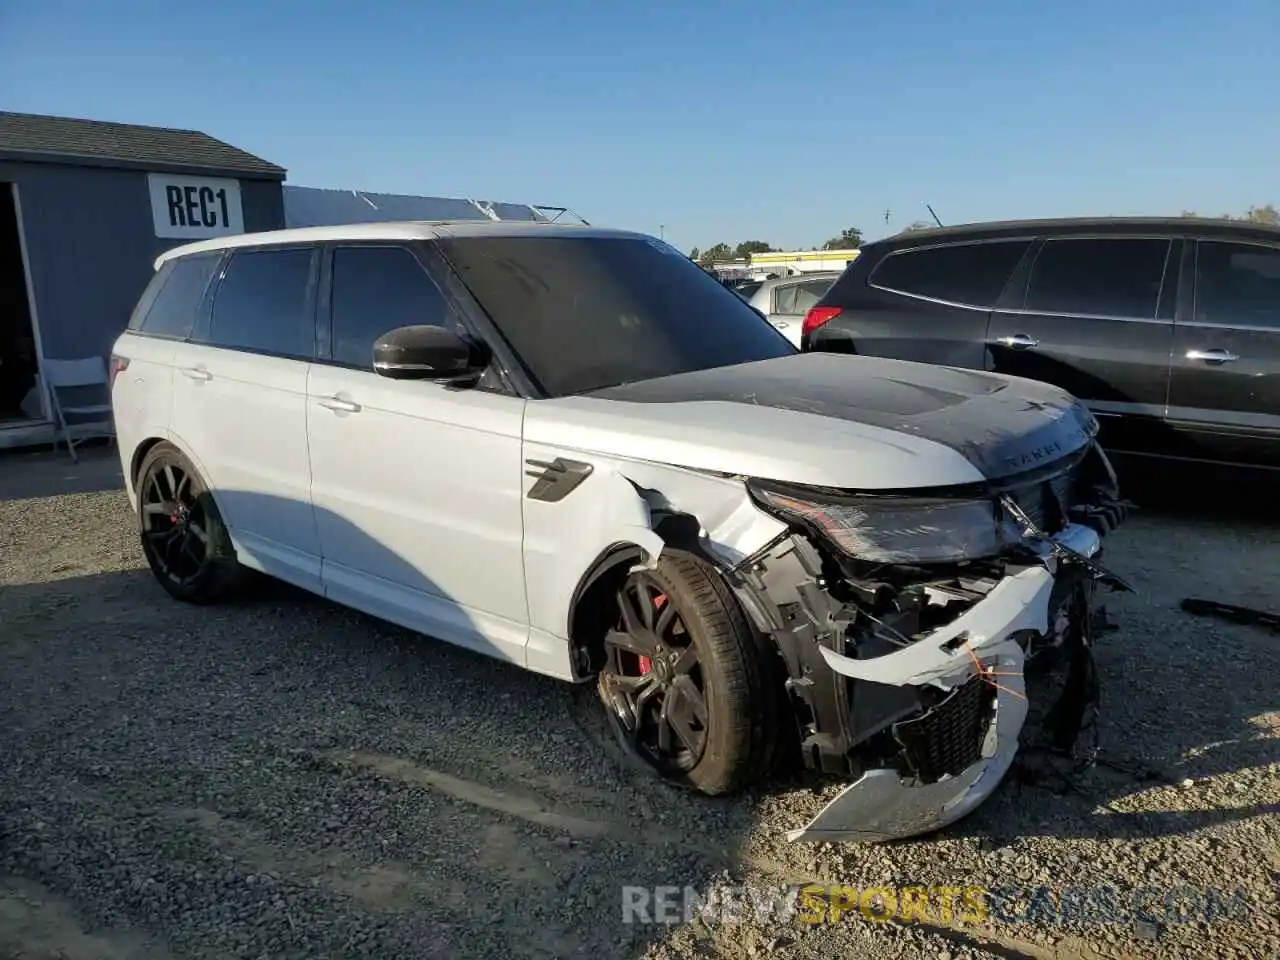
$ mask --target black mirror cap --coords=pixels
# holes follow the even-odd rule
[[[412,379],[448,382],[458,382],[476,379],[489,365],[489,355],[483,346],[458,334],[454,330],[432,325],[415,325],[395,329],[379,337],[373,347],[374,370],[380,375],[393,379]]]

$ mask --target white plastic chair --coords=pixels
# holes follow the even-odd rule
[[[54,445],[56,451],[60,433],[73,461],[78,462],[75,446],[92,436],[114,438],[111,403],[64,405],[58,392],[65,390],[99,387],[103,397],[109,400],[107,367],[104,359],[100,356],[69,360],[43,359],[40,372],[56,419]],[[72,438],[68,421],[69,417],[77,421],[76,427],[88,426],[92,428],[87,434],[82,432],[78,438]]]

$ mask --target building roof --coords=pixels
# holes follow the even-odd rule
[[[189,243],[166,251],[154,261],[157,270],[167,261],[177,257],[236,248],[296,243],[317,243],[331,241],[408,241],[470,237],[575,236],[652,239],[641,233],[582,225],[541,221],[496,221],[487,218],[471,220],[405,221],[331,225],[232,235]]]
[[[491,219],[486,208],[503,221],[539,222],[548,219],[530,205],[454,198],[426,197],[304,187],[284,186],[283,191],[286,225],[291,228],[327,226],[345,224],[408,221],[481,220]]]
[[[286,169],[201,132],[84,119],[0,112],[0,159],[9,159],[97,166],[141,168],[159,172],[169,171],[224,173],[253,178],[284,180]]]

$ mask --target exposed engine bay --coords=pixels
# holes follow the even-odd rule
[[[1127,514],[1109,463],[1095,442],[1066,458],[986,486],[861,497],[841,491],[799,491],[769,484],[752,491],[760,506],[789,521],[791,530],[729,572],[732,584],[756,621],[766,623],[787,666],[786,684],[806,768],[855,781],[792,840],[895,839],[935,829],[962,817],[984,800],[1007,773],[1019,748],[1035,746],[1069,755],[1097,699],[1091,648],[1096,587],[1129,588],[1098,564],[1102,540]],[[1028,684],[1052,670],[1065,674],[1057,691],[1028,694]]]

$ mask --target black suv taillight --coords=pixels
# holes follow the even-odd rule
[[[833,319],[841,313],[843,309],[836,307],[819,305],[809,309],[802,322],[801,335],[807,336]]]

